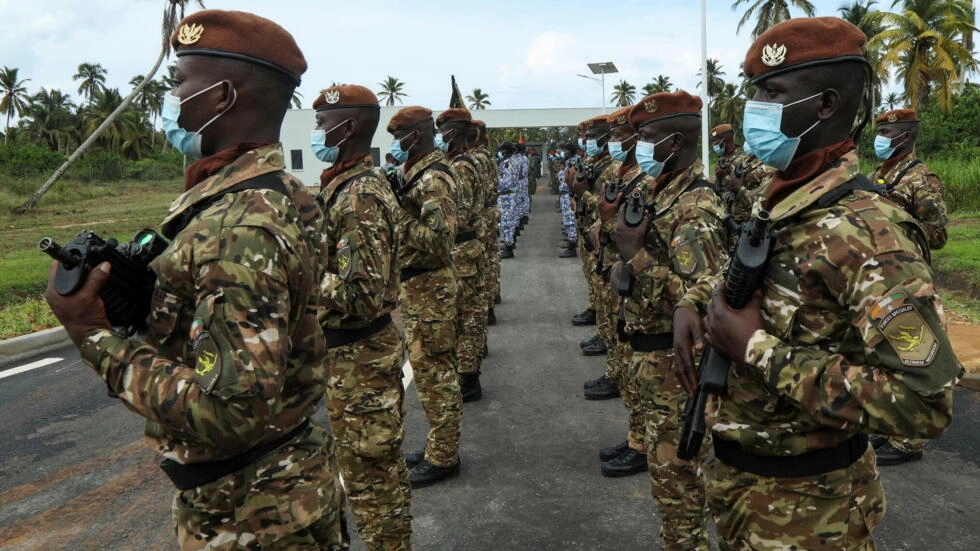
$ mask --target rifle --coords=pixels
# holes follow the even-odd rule
[[[610,237],[607,233],[600,230],[599,241],[598,260],[596,266],[595,273],[600,276],[604,270],[604,263],[605,249],[609,242]],[[615,202],[620,191],[622,183],[620,180],[611,180],[606,183],[604,190],[604,198],[607,203],[611,203]]]
[[[744,308],[756,290],[761,287],[767,261],[773,242],[772,233],[768,231],[769,215],[768,211],[759,211],[755,217],[742,227],[732,260],[726,274],[726,299],[729,306],[737,310]],[[706,432],[705,409],[709,394],[717,395],[724,391],[731,361],[709,347],[703,355],[699,367],[699,383],[694,395],[689,397],[685,406],[684,419],[677,455],[681,460],[691,460],[699,453]]]
[[[623,220],[625,225],[632,228],[638,226],[642,221],[648,207],[642,201],[642,195],[640,190],[634,190],[631,194],[626,203],[623,215]],[[629,297],[632,293],[632,288],[633,278],[626,266],[624,265],[620,273],[620,277],[616,285],[617,294],[622,297]]]

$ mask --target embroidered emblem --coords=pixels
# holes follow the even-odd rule
[[[203,25],[199,24],[183,24],[179,30],[177,40],[181,44],[188,45],[193,44],[200,40],[203,33]]]
[[[768,66],[773,67],[782,64],[785,60],[787,52],[787,47],[783,44],[764,45],[761,58],[762,62]]]
[[[203,331],[193,340],[192,349],[196,359],[194,371],[196,381],[204,394],[209,394],[213,389],[220,377],[221,371],[221,362],[220,354],[215,343],[207,331]]]
[[[656,100],[651,99],[643,103],[645,111],[649,113],[653,113],[657,111],[658,107]]]
[[[892,123],[896,122],[898,119],[897,114],[893,113],[887,116],[887,122]]]
[[[326,103],[331,104],[335,104],[339,102],[341,98],[340,97],[340,90],[334,90],[330,91],[328,90],[324,90],[324,99]]]
[[[930,365],[938,353],[940,343],[913,303],[907,301],[907,295],[903,292],[898,292],[882,300],[872,308],[871,316],[880,331],[897,355],[902,364],[913,367],[924,367]]]
[[[352,253],[349,244],[345,241],[341,241],[338,246],[337,255],[337,261],[338,273],[345,281],[350,274],[352,266]]]
[[[679,239],[672,242],[672,247],[676,270],[683,275],[689,275],[695,272],[698,266],[698,259],[692,243],[686,239]]]

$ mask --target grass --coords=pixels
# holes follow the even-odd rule
[[[967,281],[974,288],[980,288],[980,248],[976,245],[980,238],[980,223],[974,219],[962,224],[955,222],[947,229],[949,239],[945,247],[938,251],[933,251],[933,265],[936,270],[943,272],[954,273]]]

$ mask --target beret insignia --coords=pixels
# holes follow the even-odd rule
[[[624,114],[620,115],[616,118],[616,123],[619,125],[625,125],[627,122],[627,116]]]
[[[762,62],[766,65],[772,67],[782,64],[785,60],[787,53],[786,45],[773,44],[764,46],[761,58]]]
[[[656,100],[652,99],[647,101],[643,104],[645,111],[649,113],[653,113],[657,111],[658,107]]]
[[[897,114],[892,113],[887,116],[887,120],[889,123],[893,123],[897,121],[899,119],[898,118]]]
[[[324,93],[324,101],[329,104],[335,104],[339,102],[341,98],[340,97],[340,90],[326,90],[322,93]]]
[[[202,24],[184,24],[179,28],[177,40],[180,44],[188,45],[193,44],[200,40],[204,29]]]

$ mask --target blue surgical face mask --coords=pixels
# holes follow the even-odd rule
[[[585,139],[585,151],[587,156],[591,157],[595,157],[599,155],[602,151],[602,147],[598,146],[598,139]]]
[[[408,160],[410,147],[409,150],[404,150],[401,145],[402,140],[410,135],[411,133],[399,139],[393,140],[390,146],[390,152],[396,160],[397,162],[402,163]]]
[[[169,92],[164,95],[161,116],[163,129],[168,140],[176,149],[185,155],[194,159],[199,159],[203,156],[201,148],[202,138],[201,132],[208,126],[232,108],[237,98],[237,91],[232,87],[232,102],[225,110],[219,113],[205,123],[196,131],[192,132],[180,127],[178,120],[180,115],[181,105],[207,91],[220,85],[224,81],[220,81],[195,93],[182,100],[178,97]]]
[[[655,143],[640,141],[636,144],[636,160],[638,165],[644,172],[653,177],[659,177],[662,173],[666,163],[674,155],[673,151],[668,158],[663,161],[657,161],[654,157],[655,146],[660,144],[674,136],[676,133],[667,136],[661,140]]]
[[[434,144],[435,148],[443,152],[448,152],[449,148],[449,143],[445,142],[442,132],[437,132],[434,137]]]
[[[779,170],[785,170],[793,159],[802,137],[820,123],[819,119],[800,135],[794,138],[787,137],[781,130],[782,113],[784,109],[822,95],[821,92],[785,105],[777,103],[772,103],[753,101],[746,101],[743,119],[743,135],[746,141],[746,145],[754,155],[764,163]]]
[[[312,150],[315,156],[321,161],[327,163],[335,163],[340,153],[340,145],[346,141],[346,137],[336,144],[332,146],[326,146],[326,136],[334,130],[347,123],[352,119],[348,119],[325,131],[321,129],[314,129],[311,133],[310,141]]]
[[[875,137],[874,144],[874,150],[876,155],[879,159],[886,160],[890,158],[894,155],[896,148],[892,146],[893,141],[903,136],[907,133],[903,133],[893,138],[888,138],[880,134]]]
[[[719,144],[713,144],[712,147],[713,152],[717,155],[720,156],[724,154],[724,148]]]
[[[500,151],[498,151],[497,154],[498,160],[503,160],[504,158],[504,153]]]
[[[579,149],[584,150],[585,148],[585,139],[581,138],[578,138],[577,142]]]
[[[607,148],[611,157],[615,160],[621,162],[625,162],[631,149],[636,145],[632,146],[624,151],[622,148],[623,141],[609,141],[607,144]],[[631,137],[626,140],[632,139],[632,135]]]

